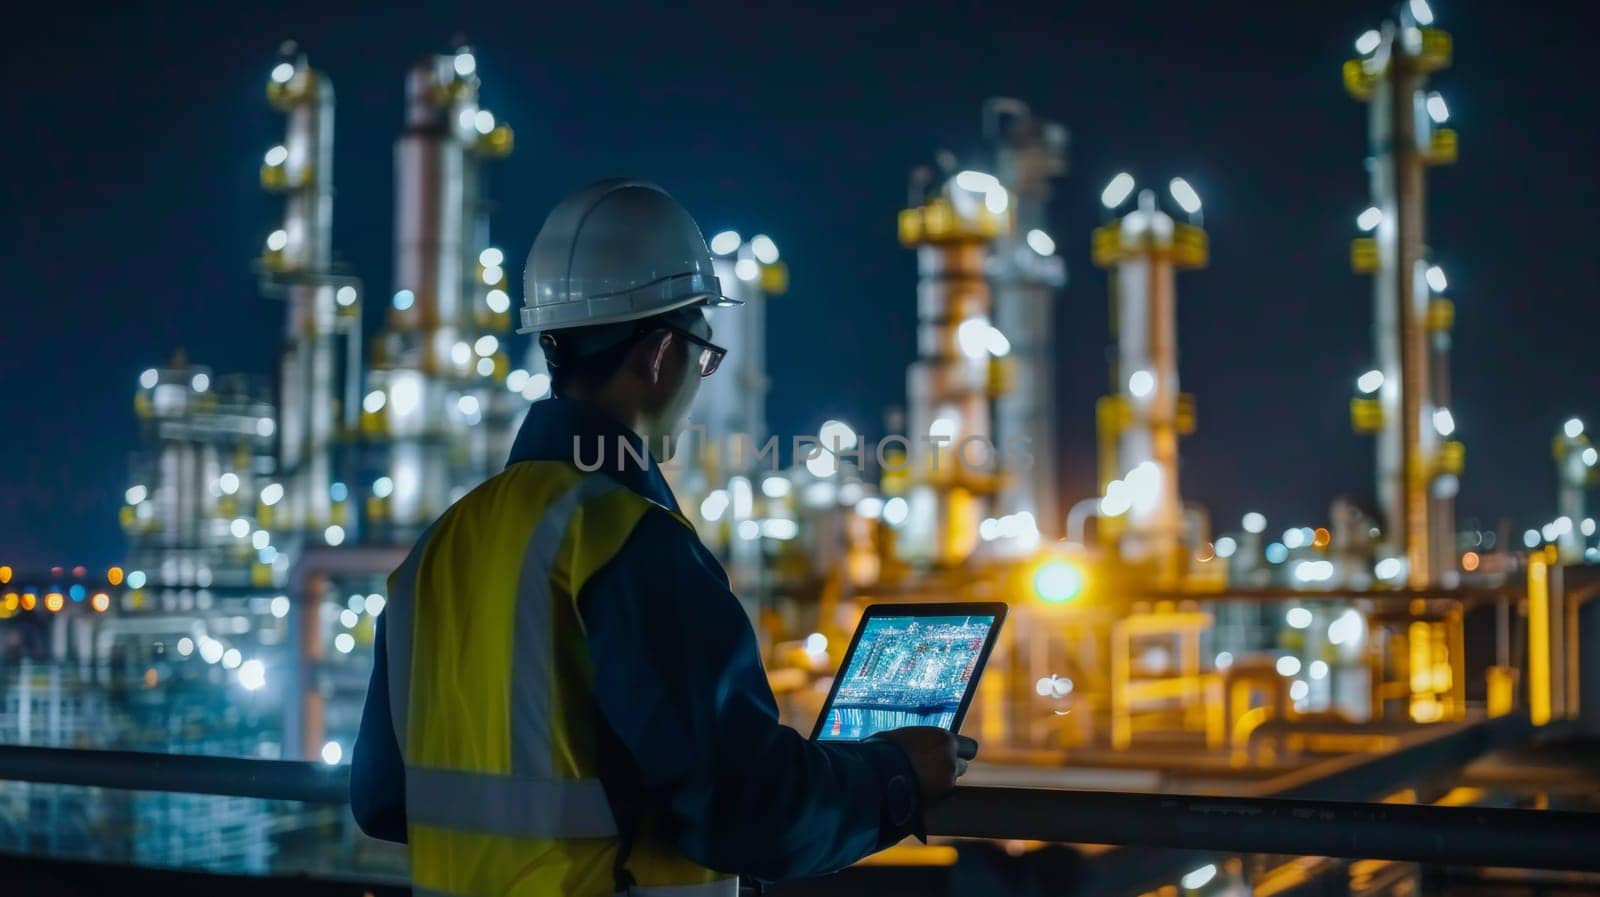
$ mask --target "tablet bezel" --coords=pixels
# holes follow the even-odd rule
[[[868,623],[875,617],[994,616],[994,620],[990,627],[976,662],[975,673],[968,682],[950,728],[952,733],[959,733],[1008,611],[1008,605],[1001,602],[947,602],[943,603],[876,603],[865,608],[847,649],[835,672],[832,683],[811,734],[811,741],[823,741],[820,737],[831,706]]]

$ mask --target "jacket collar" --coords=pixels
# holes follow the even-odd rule
[[[567,462],[585,469],[604,473],[643,497],[681,514],[681,510],[656,461],[647,449],[643,438],[624,424],[590,403],[568,398],[552,397],[531,404],[514,442],[507,465],[534,460]]]

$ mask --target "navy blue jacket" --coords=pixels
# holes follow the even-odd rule
[[[920,807],[899,828],[890,821],[886,787],[891,778],[903,775],[916,793],[916,777],[903,751],[888,742],[816,743],[780,722],[752,628],[720,565],[689,528],[665,512],[647,512],[616,557],[589,580],[578,599],[593,663],[600,717],[600,778],[621,817],[633,805],[650,814],[688,859],[720,871],[770,881],[832,872],[903,838],[920,823]],[[654,462],[617,464],[617,437],[642,445],[639,436],[591,405],[558,397],[533,404],[507,463],[529,460],[574,460],[574,436],[580,438],[583,464],[593,466],[604,439],[604,473],[663,507],[678,511],[678,504]],[[405,841],[404,769],[390,720],[383,616],[379,616],[372,681],[352,759],[351,800],[357,822],[370,836]]]

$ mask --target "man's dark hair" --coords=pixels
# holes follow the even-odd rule
[[[689,306],[639,320],[549,331],[539,334],[539,341],[551,380],[552,395],[567,396],[574,387],[588,391],[602,388],[620,368],[627,355],[643,338],[664,328],[683,328],[703,315],[697,307]]]

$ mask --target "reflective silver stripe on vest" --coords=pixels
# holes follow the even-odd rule
[[[552,778],[550,699],[555,686],[552,665],[552,611],[551,578],[556,558],[568,526],[579,507],[587,501],[621,487],[616,481],[603,475],[588,475],[547,506],[530,537],[519,577],[512,659],[510,703],[511,768],[514,775],[538,779]]]
[[[463,831],[528,838],[595,838],[616,836],[616,826],[604,791],[599,780],[532,779],[437,768],[408,766],[406,770],[406,809],[408,822]]]

